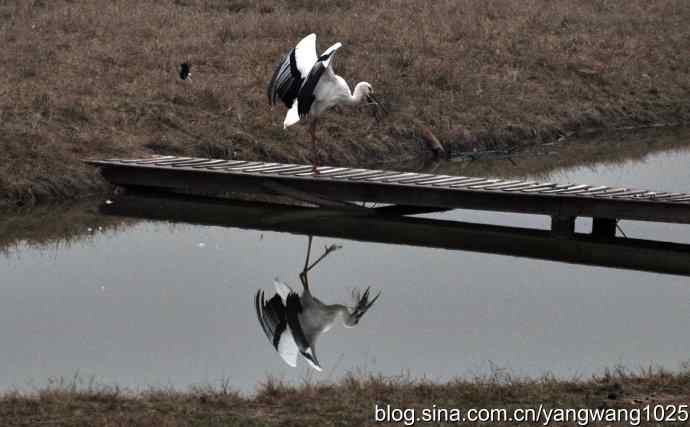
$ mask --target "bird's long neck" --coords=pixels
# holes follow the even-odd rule
[[[351,314],[350,310],[347,306],[340,304],[332,304],[327,306],[328,311],[334,316],[333,318],[334,322],[339,317],[345,322],[349,318]]]
[[[350,314],[350,311],[347,306],[340,304],[333,304],[328,307],[332,310],[332,312],[338,315],[342,316],[343,319],[347,318]]]
[[[360,82],[355,86],[354,90],[351,95],[349,101],[350,104],[355,105],[361,103],[364,99],[365,95],[364,90],[364,88],[366,84],[365,82]]]
[[[357,323],[358,319],[355,315],[354,311],[347,306],[338,304],[334,304],[332,307],[336,315],[340,317],[345,327],[348,328],[354,327]]]

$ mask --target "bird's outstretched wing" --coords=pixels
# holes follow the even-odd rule
[[[324,73],[328,70],[330,71],[329,75],[333,73],[330,67],[336,51],[343,45],[339,41],[327,49],[318,59],[311,69],[305,81],[301,86],[297,95],[298,103],[298,113],[300,118],[305,118],[308,114],[316,96],[316,88],[320,80],[324,77]]]
[[[316,357],[313,342],[310,342],[305,334],[300,317],[303,311],[303,307],[299,297],[296,293],[290,293],[287,298],[286,303],[286,313],[288,328],[300,353],[311,366],[318,371],[323,371]]]
[[[290,293],[287,298],[286,303],[286,322],[293,335],[295,342],[300,350],[308,349],[310,345],[305,336],[299,319],[299,315],[303,310],[299,296],[295,293]]]
[[[316,44],[316,35],[312,33],[304,38],[284,57],[280,61],[277,66],[269,83],[267,91],[269,103],[274,106],[279,98],[288,108],[292,107],[294,101],[298,96],[300,88],[310,72],[312,68],[317,61]]]
[[[258,319],[266,336],[285,362],[292,367],[296,366],[299,350],[288,324],[286,307],[280,295],[276,294],[266,303],[263,291],[259,290],[255,297],[255,307]]]

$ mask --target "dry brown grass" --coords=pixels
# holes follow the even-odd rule
[[[590,379],[557,380],[548,376],[537,379],[520,379],[501,371],[482,377],[454,380],[442,385],[402,377],[390,378],[368,375],[351,375],[334,384],[307,382],[298,388],[270,380],[261,385],[256,395],[249,397],[233,392],[225,381],[218,387],[198,387],[186,392],[165,389],[131,392],[114,387],[100,386],[75,379],[68,381],[52,381],[48,387],[32,393],[9,392],[0,396],[0,418],[4,425],[103,426],[331,426],[398,425],[402,424],[374,424],[373,419],[375,405],[417,409],[430,408],[435,405],[439,408],[529,408],[543,404],[545,408],[629,408],[658,404],[666,405],[687,403],[690,392],[690,371],[674,374],[652,369],[635,374],[619,368]],[[498,426],[513,424],[493,423]],[[690,425],[686,422],[673,425]],[[442,425],[427,423],[421,425]]]
[[[335,69],[351,82],[368,79],[393,113],[383,123],[377,125],[363,107],[358,114],[331,114],[321,129],[324,162],[340,164],[362,164],[421,152],[416,136],[420,126],[429,126],[444,144],[452,144],[453,130],[462,125],[491,145],[522,143],[581,128],[686,121],[690,118],[690,3],[685,0],[523,0],[441,0],[429,3],[409,0],[171,0],[167,1],[95,0],[81,3],[68,0],[0,1],[0,42],[4,58],[0,65],[0,200],[4,203],[29,203],[46,198],[66,198],[105,188],[94,170],[79,163],[80,158],[167,153],[220,157],[306,161],[309,152],[304,128],[282,131],[283,108],[268,109],[264,89],[277,59],[306,33],[317,32],[321,49],[338,40],[346,45],[339,53]],[[176,68],[182,61],[192,62],[193,82],[179,81]]]

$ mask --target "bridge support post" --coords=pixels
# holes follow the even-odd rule
[[[576,217],[568,216],[551,216],[551,233],[558,237],[570,237],[574,234],[575,228],[575,221]]]
[[[606,218],[600,218],[594,217],[592,224],[592,230],[591,232],[592,236],[599,238],[611,238],[615,237],[617,221],[616,219]]]

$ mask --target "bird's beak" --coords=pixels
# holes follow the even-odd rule
[[[345,325],[351,327],[356,325],[359,321],[367,312],[371,308],[381,295],[381,291],[380,290],[373,299],[369,300],[370,292],[370,287],[369,286],[361,296],[357,290],[353,294],[356,298],[357,302],[355,307],[349,319],[349,325]]]
[[[378,111],[384,114],[387,114],[388,112],[383,106],[376,98],[373,94],[370,93],[367,98],[367,100],[370,104],[374,104],[377,108],[377,112]],[[378,114],[377,117],[378,119]]]
[[[382,105],[378,101],[373,94],[374,93],[370,93],[368,96],[368,102],[371,103],[378,105],[379,107]]]

